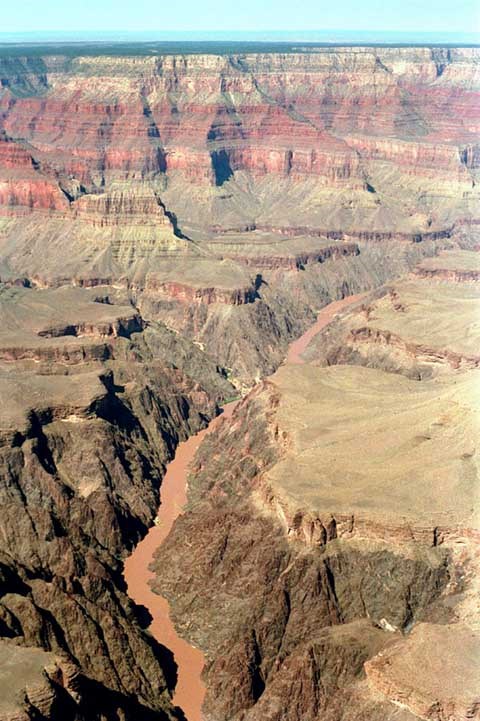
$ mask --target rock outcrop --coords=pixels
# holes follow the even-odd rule
[[[170,653],[147,634],[148,614],[127,597],[121,561],[145,533],[155,517],[163,472],[179,441],[207,424],[225,400],[254,388],[232,418],[203,443],[192,472],[190,509],[178,522],[156,562],[157,587],[171,599],[179,629],[207,652],[205,717],[210,721],[394,721],[478,712],[471,694],[444,697],[430,681],[399,711],[411,679],[398,674],[393,682],[382,658],[399,664],[397,642],[416,660],[420,622],[442,638],[449,621],[474,626],[472,561],[476,530],[471,517],[471,488],[475,481],[475,383],[478,372],[477,304],[478,196],[478,50],[474,48],[335,48],[259,54],[10,56],[0,49],[0,494],[3,509],[0,531],[0,656],[12,660],[0,682],[1,721],[103,721],[181,718],[171,702],[176,667]],[[331,326],[306,349],[309,366],[279,369],[290,342],[303,333],[326,303],[387,284]],[[455,498],[455,511],[445,515],[446,496]],[[443,463],[433,478],[432,453]],[[392,401],[403,413],[392,416]]]
[[[480,363],[479,340],[476,328],[478,292],[475,282],[478,252],[461,250],[447,252],[426,260],[415,267],[412,279],[403,280],[381,290],[372,299],[331,325],[322,338],[318,337],[305,352],[304,357],[312,362],[327,365],[350,362],[401,373],[411,378],[431,377],[455,369],[479,368]]]
[[[473,236],[478,188],[477,107],[478,101],[478,53],[475,49],[385,48],[319,48],[287,54],[44,57],[0,58],[0,278],[5,281],[53,288],[68,283],[89,287],[108,284],[123,288],[148,322],[160,321],[201,348],[242,388],[277,368],[289,341],[301,333],[324,302],[377,286],[411,268],[441,247],[454,247],[465,233]]]
[[[175,682],[175,666],[170,654],[144,633],[145,612],[135,607],[127,596],[121,573],[123,556],[145,533],[156,513],[163,470],[180,440],[200,428],[216,411],[215,398],[229,393],[230,384],[209,365],[194,370],[195,357],[188,357],[183,373],[181,355],[176,353],[176,367],[158,347],[169,331],[145,327],[133,306],[101,302],[90,290],[69,287],[52,290],[9,287],[0,294],[2,333],[0,444],[0,494],[2,500],[0,634],[11,640],[7,652],[27,669],[37,653],[41,661],[32,681],[18,673],[18,689],[1,718],[28,720],[41,717],[75,721],[123,718],[167,719],[176,717],[169,696]],[[67,670],[74,668],[79,680],[72,697]],[[57,655],[63,659],[57,669],[50,669]],[[102,347],[109,350],[101,355],[94,350]]]
[[[452,251],[443,253],[439,256],[426,260],[416,267],[413,272],[417,276],[431,280],[446,281],[458,281],[459,283],[472,282],[478,282],[480,279],[480,257],[478,253],[466,253]]]
[[[29,719],[41,717],[57,720],[63,719],[71,721],[85,718],[86,705],[83,704],[82,691],[86,690],[85,679],[82,678],[77,665],[68,659],[40,649],[26,649],[3,640],[0,643],[0,657],[1,661],[0,682],[1,693],[0,708],[0,717],[6,721],[29,721]]]
[[[480,648],[480,634],[461,624],[442,625],[434,624],[419,624],[405,640],[393,645],[366,663],[365,668],[369,684],[395,705],[409,710],[421,719],[476,719],[480,713],[480,675],[478,667]],[[417,672],[422,666],[422,674]],[[429,664],[423,665],[426,658]]]
[[[416,318],[421,317],[433,347],[440,347],[445,339],[459,350],[468,342],[478,346],[473,316],[478,316],[478,290],[466,283],[463,310],[460,299],[454,304],[456,334],[450,334],[451,294],[464,292],[459,283],[417,278],[398,282],[353,305],[316,336],[304,356],[314,358],[325,348],[329,366],[286,364],[251,391],[231,416],[202,442],[190,472],[188,512],[179,518],[156,558],[157,579],[154,587],[170,600],[179,631],[201,648],[207,656],[205,718],[286,721],[376,719],[476,719],[480,710],[475,656],[478,652],[478,515],[475,509],[479,420],[479,368],[447,363],[440,373],[412,378],[394,346],[387,346],[382,357],[371,352],[367,369],[363,355],[352,353],[335,366],[330,336],[342,343],[354,322],[382,323],[399,315],[398,332],[407,335],[417,329]],[[465,251],[446,258],[462,267],[476,261]],[[202,544],[186,545],[184,539],[201,538]]]
[[[455,222],[470,222],[475,216],[475,176],[478,171],[478,54],[476,49],[448,49],[448,63],[439,75],[435,52],[428,48],[319,48],[309,53],[225,56],[97,57],[4,59],[1,69],[0,127],[7,141],[1,153],[2,166],[10,167],[12,152],[28,172],[25,182],[16,181],[0,195],[4,207],[14,216],[24,209],[48,211],[53,223],[43,231],[45,238],[55,233],[54,214],[69,205],[82,235],[81,215],[97,227],[117,226],[117,231],[98,235],[106,246],[115,245],[120,225],[129,226],[142,207],[164,227],[161,242],[175,252],[185,250],[176,233],[169,233],[168,219],[188,236],[203,238],[213,230],[236,228],[280,229],[282,233],[304,231],[354,239],[434,236],[450,231]],[[135,244],[120,260],[123,270],[135,261]],[[134,202],[129,187],[143,187]],[[150,230],[151,251],[155,251],[156,235]],[[145,234],[137,226],[129,240]],[[76,245],[76,232],[72,234],[69,243]],[[116,184],[127,184],[120,192]]]

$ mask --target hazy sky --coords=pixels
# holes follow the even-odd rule
[[[322,30],[339,29],[362,30],[431,31],[471,32],[479,29],[479,0],[222,0],[127,0],[26,0],[4,0],[0,17],[0,31],[11,32],[54,30],[114,30],[151,31],[254,30]]]

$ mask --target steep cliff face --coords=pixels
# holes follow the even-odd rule
[[[77,666],[66,658],[38,649],[25,649],[3,639],[0,643],[0,656],[2,667],[0,714],[5,721],[27,721],[34,714],[53,719],[62,718],[70,720],[85,718],[78,708],[83,680]],[[23,709],[20,705],[19,700],[23,697]]]
[[[478,310],[478,285],[477,280],[478,252],[460,250],[446,252],[422,262],[415,269],[410,279],[397,282],[381,290],[361,308],[354,309],[349,315],[334,322],[323,336],[316,339],[305,352],[305,359],[323,365],[351,363],[398,372],[411,378],[420,379],[444,374],[454,369],[478,368],[480,364],[477,335],[475,329]]]
[[[178,342],[170,340],[170,350],[160,348],[168,343],[168,330],[151,328],[145,333],[134,307],[101,302],[88,290],[68,288],[53,290],[3,288],[0,297],[2,332],[0,447],[0,493],[3,507],[0,552],[0,634],[15,644],[11,653],[28,660],[31,647],[49,651],[42,663],[50,669],[45,677],[41,667],[31,677],[19,674],[17,691],[9,695],[8,711],[0,707],[2,719],[30,719],[42,717],[61,720],[136,718],[174,718],[169,692],[175,684],[175,666],[170,654],[142,631],[149,619],[128,598],[121,573],[123,556],[144,535],[157,510],[161,478],[178,442],[197,430],[216,412],[215,398],[229,392],[229,383],[192,354],[182,363]],[[88,351],[100,344],[109,351],[102,356]],[[51,671],[57,656],[60,669]],[[0,684],[9,685],[2,671]],[[77,680],[70,689],[69,674]]]
[[[0,135],[0,166],[1,170],[0,183],[0,212],[2,216],[19,215],[35,211],[65,211],[69,205],[66,197],[52,176],[41,172],[32,154],[21,144],[15,142],[5,136]]]
[[[400,631],[421,618],[428,606],[439,596],[451,577],[445,550],[405,544],[384,527],[385,541],[360,536],[357,542],[337,539],[336,521],[328,512],[304,524],[314,531],[307,546],[301,529],[302,485],[297,486],[298,504],[289,541],[282,510],[272,514],[258,490],[258,480],[279,460],[288,441],[277,426],[276,409],[280,400],[274,388],[260,391],[236,411],[233,423],[228,423],[202,445],[190,478],[192,509],[179,522],[156,557],[158,580],[155,587],[170,599],[179,629],[193,642],[206,651],[208,661],[205,674],[208,691],[204,709],[206,719],[316,719],[319,713],[330,719],[393,718],[394,713],[360,694],[364,662],[391,641],[392,634],[382,628],[392,629],[394,639],[400,637]],[[202,538],[185,553],[182,538]]]
[[[372,719],[463,719],[479,715],[478,674],[470,660],[478,653],[478,520],[475,507],[479,416],[478,363],[467,364],[468,344],[478,348],[478,290],[473,283],[414,276],[382,289],[353,305],[314,338],[303,357],[321,365],[285,363],[275,374],[257,386],[199,447],[189,478],[190,504],[155,557],[156,589],[170,599],[179,630],[207,653],[205,718],[286,721]],[[380,354],[375,340],[365,341],[370,350],[349,347],[352,327],[360,323],[395,330],[398,343],[385,343]],[[428,266],[467,270],[478,262],[474,251],[455,251],[424,262]],[[435,350],[431,356],[416,357],[416,374],[403,348],[412,348],[417,334]],[[201,538],[203,542],[185,546],[184,538]],[[463,354],[463,362],[451,363],[454,354]]]
[[[33,63],[26,59],[2,65],[1,127],[7,137],[26,144],[39,169],[59,181],[72,200],[84,192],[105,193],[113,181],[163,179],[162,200],[190,232],[216,227],[301,227],[325,232],[364,231],[419,233],[450,228],[456,219],[471,219],[475,194],[474,179],[478,164],[477,133],[478,52],[474,49],[449,49],[440,65],[434,49],[324,48],[314,52],[284,55],[125,57],[46,58]],[[108,202],[97,201],[107,214]],[[31,81],[37,67],[37,82]]]
[[[335,245],[318,243],[316,252],[295,253],[296,239],[290,251],[276,243],[262,247],[260,256],[251,248],[246,260],[235,258],[234,266],[235,276],[229,288],[225,288],[221,266],[210,261],[210,273],[203,267],[204,263],[179,262],[174,277],[186,278],[183,283],[160,284],[153,273],[149,274],[147,281],[136,293],[137,302],[143,316],[148,319],[158,319],[188,338],[193,338],[224,368],[238,387],[247,387],[275,370],[284,358],[288,345],[314,322],[318,309],[333,300],[371,289],[403,272],[408,272],[419,260],[436,252],[444,241],[413,244],[388,241],[381,246],[346,243]],[[217,273],[216,285],[221,287],[214,291],[204,279]],[[250,278],[250,288],[246,294],[240,287],[246,276]]]
[[[442,73],[438,71],[437,51],[426,48],[320,48],[313,53],[228,56],[172,56],[144,58],[82,57],[73,59],[47,58],[38,62],[37,91],[33,86],[28,94],[19,89],[19,81],[33,74],[28,58],[16,62],[15,69],[3,64],[5,128],[12,136],[38,140],[48,157],[73,152],[73,157],[55,160],[70,172],[81,168],[80,179],[85,183],[104,172],[140,173],[167,169],[184,171],[187,177],[220,184],[233,172],[243,169],[262,175],[266,172],[297,175],[314,174],[338,183],[358,175],[359,155],[343,136],[374,134],[378,143],[366,155],[381,155],[381,136],[401,139],[411,136],[409,143],[382,150],[387,160],[399,155],[406,164],[413,161],[427,167],[442,158],[444,164],[462,160],[447,151],[449,141],[464,143],[464,165],[474,167],[477,157],[474,150],[477,116],[469,95],[478,81],[476,49],[451,49]],[[440,142],[447,139],[446,149],[434,151],[427,141]]]
[[[52,287],[70,282],[81,285],[122,285],[149,322],[161,321],[208,352],[243,387],[278,366],[289,340],[299,334],[324,302],[382,283],[412,267],[420,257],[457,242],[461,233],[471,233],[477,195],[478,149],[476,144],[478,91],[478,52],[474,49],[383,48],[320,48],[308,53],[215,56],[3,58],[1,66],[0,119],[0,279]],[[224,284],[222,262],[229,259],[237,278]]]

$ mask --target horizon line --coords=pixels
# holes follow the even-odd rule
[[[379,29],[365,29],[341,28],[280,30],[276,29],[254,30],[236,30],[232,29],[224,30],[188,30],[184,29],[174,30],[153,30],[149,29],[131,30],[118,28],[113,30],[109,29],[92,30],[86,29],[72,30],[68,29],[28,30],[0,30],[0,36],[53,35],[79,35],[83,34],[94,35],[112,35],[116,34],[133,35],[199,35],[236,35],[263,36],[268,34],[290,36],[298,34],[305,35],[322,35],[332,33],[369,34],[380,34],[385,33],[395,35],[474,35],[480,37],[480,32],[475,30],[393,30],[385,28]]]

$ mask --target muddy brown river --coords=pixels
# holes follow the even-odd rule
[[[324,328],[328,325],[339,312],[348,306],[362,299],[367,294],[363,293],[361,294],[348,296],[340,300],[333,302],[322,308],[317,317],[317,321],[300,337],[290,344],[286,359],[286,363],[291,364],[303,364],[304,362],[301,356],[312,339]]]
[[[208,427],[179,445],[174,458],[168,466],[161,488],[161,502],[156,523],[125,562],[124,573],[129,595],[136,603],[145,606],[153,618],[149,631],[157,641],[168,648],[174,655],[178,674],[173,703],[182,709],[187,721],[202,721],[201,709],[205,694],[205,688],[201,678],[205,658],[202,652],[177,635],[170,617],[169,605],[166,599],[153,592],[149,586],[155,575],[149,569],[154,553],[169,533],[187,500],[187,478],[188,468],[204,436],[214,429],[222,419],[230,417],[238,401],[225,406],[223,414],[212,420]],[[364,294],[347,297],[328,305],[319,312],[316,323],[299,338],[291,344],[285,362],[295,364],[303,363],[301,355],[313,337],[329,323],[339,311],[361,299]]]

